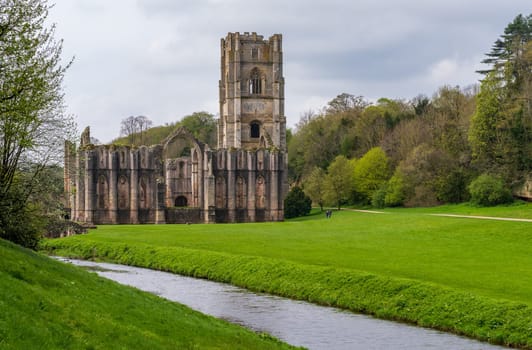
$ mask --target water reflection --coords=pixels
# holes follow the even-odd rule
[[[64,259],[74,264],[89,267],[102,276],[186,305],[203,313],[227,320],[254,330],[271,334],[288,343],[313,349],[344,349],[348,350],[365,349],[406,349],[410,350],[423,349],[453,349],[476,350],[503,349],[500,347],[437,331],[415,327],[399,323],[381,320],[345,311],[263,294],[256,294],[234,286],[157,271],[121,265]]]

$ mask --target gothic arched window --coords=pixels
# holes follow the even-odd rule
[[[261,94],[262,92],[262,80],[260,75],[260,71],[256,68],[254,68],[251,72],[250,76],[249,85],[249,90],[250,94]]]
[[[237,178],[236,185],[236,205],[238,209],[242,209],[246,208],[247,202],[246,189],[246,185],[245,181],[242,177],[238,176]]]
[[[98,209],[107,209],[108,207],[108,183],[106,177],[102,175],[100,175],[98,179],[97,195],[98,201]]]
[[[178,196],[175,200],[175,206],[178,207],[186,207],[188,203],[188,201],[186,197],[184,196]]]
[[[260,136],[260,124],[257,122],[255,121],[250,124],[250,137],[253,138],[259,138]]]

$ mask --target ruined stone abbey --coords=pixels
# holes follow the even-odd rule
[[[221,77],[219,83],[220,117],[218,123],[218,146],[214,148],[197,140],[185,129],[179,128],[161,144],[137,147],[91,144],[89,127],[84,130],[79,147],[67,143],[65,147],[65,186],[71,220],[95,224],[253,222],[284,220],[283,202],[287,187],[286,121],[284,114],[284,85],[282,51],[282,36],[276,33],[267,40],[255,33],[230,33],[221,42]]]

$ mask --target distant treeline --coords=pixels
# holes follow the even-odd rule
[[[507,27],[483,62],[490,65],[490,69],[478,72],[484,76],[480,84],[466,88],[443,86],[431,97],[420,95],[408,101],[383,98],[371,104],[362,97],[344,93],[332,100],[322,111],[304,113],[289,140],[289,176],[291,183],[301,186],[316,204],[336,205],[362,203],[371,203],[375,206],[394,206],[398,205],[419,206],[463,202],[472,199],[479,204],[496,204],[511,200],[510,191],[515,191],[523,186],[532,169],[532,34],[532,15],[526,16],[519,15]]]

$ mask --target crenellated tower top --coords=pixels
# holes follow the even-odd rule
[[[282,34],[274,34],[268,40],[254,32],[250,33],[246,32],[240,33],[228,33],[225,39],[221,39],[221,76],[219,84],[220,100],[220,118],[218,128],[218,148],[267,148],[274,147],[286,151],[286,118],[284,114],[284,85],[282,51]]]

